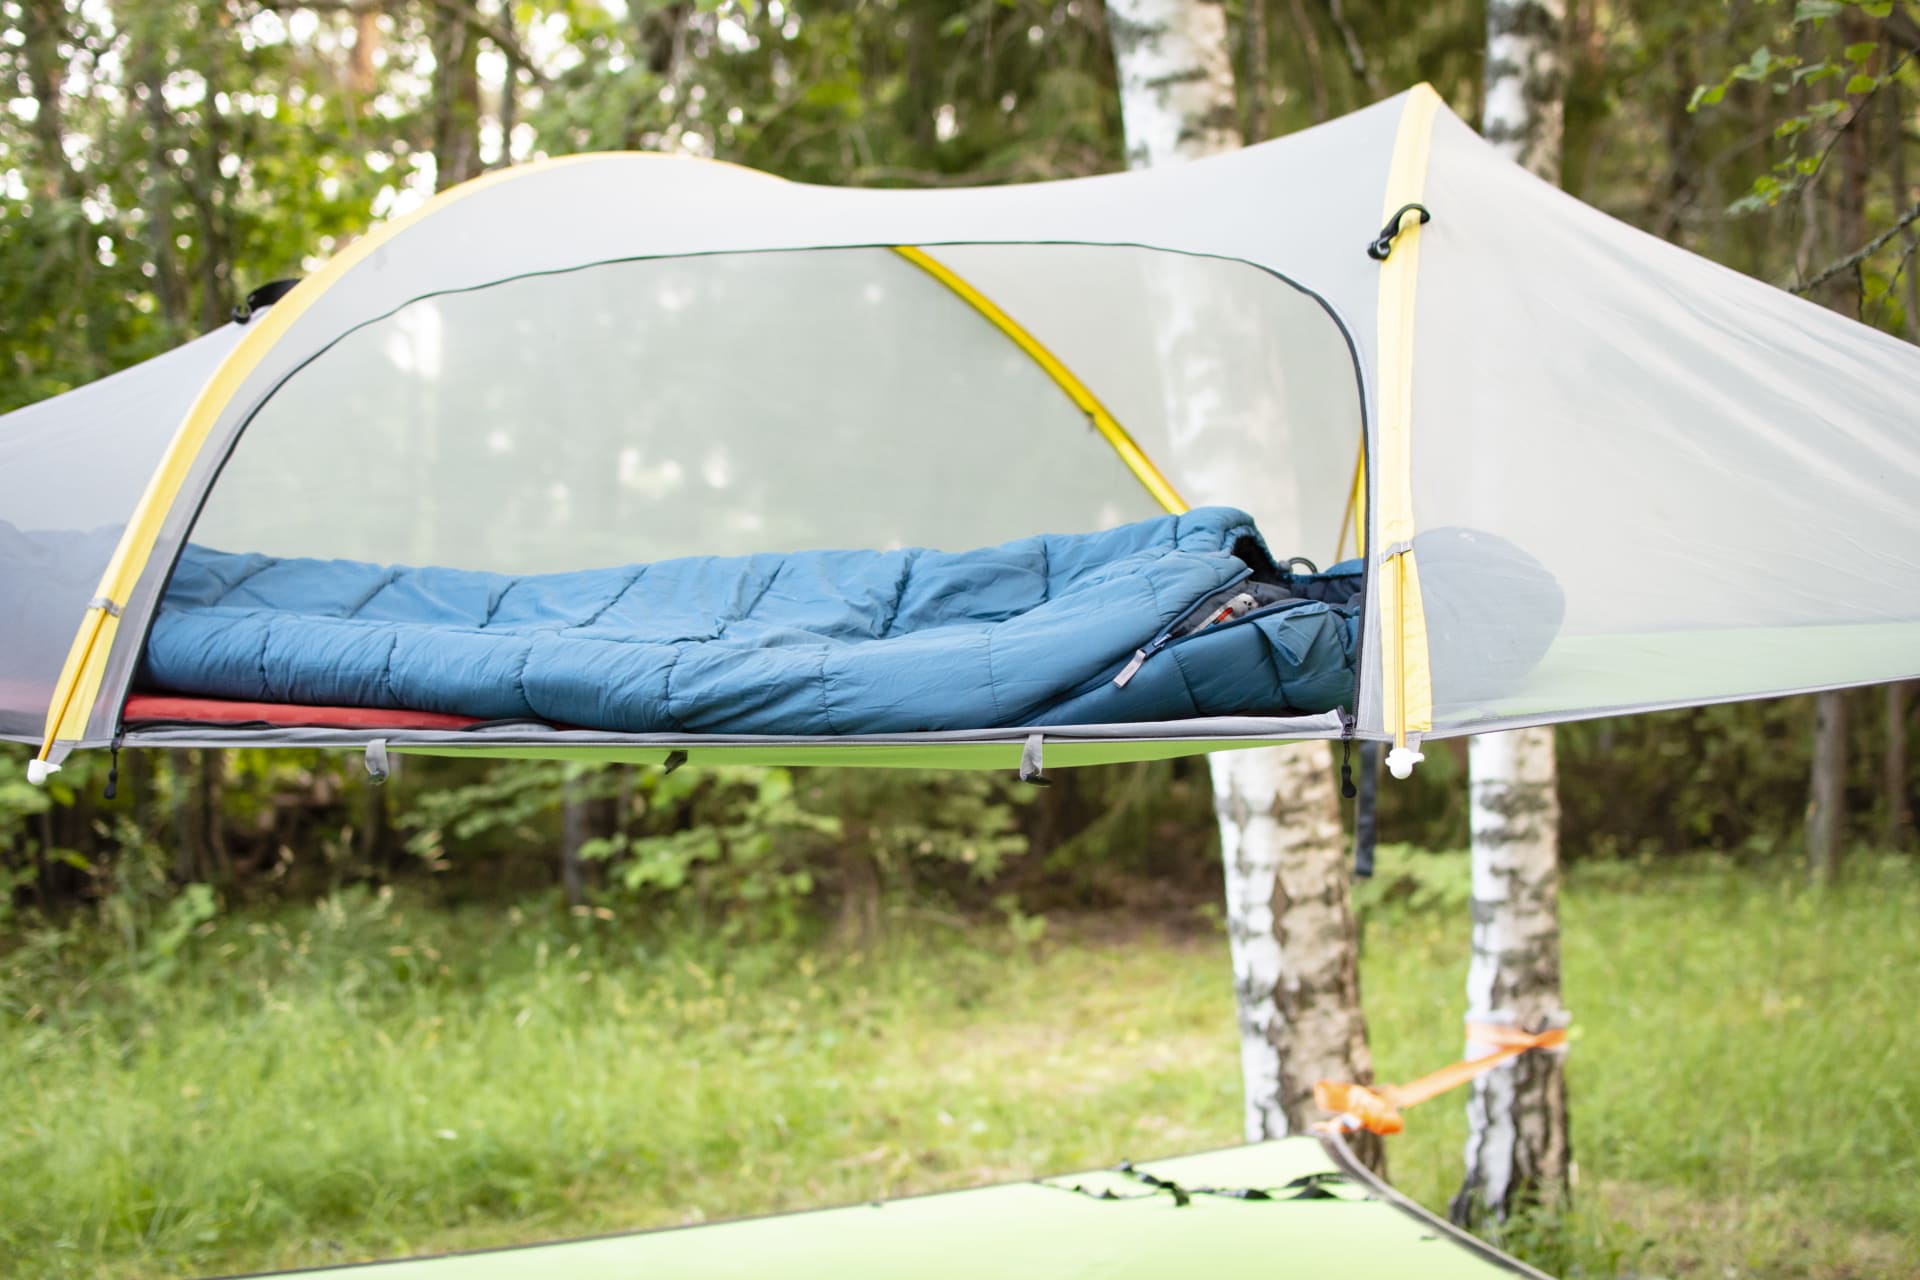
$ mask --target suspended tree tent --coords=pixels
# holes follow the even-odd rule
[[[999,767],[1140,758],[1343,733],[1392,742],[1403,770],[1429,737],[1920,675],[1920,350],[1630,229],[1505,163],[1424,87],[1305,133],[1190,166],[1031,186],[939,191],[840,190],[791,184],[722,164],[627,154],[571,157],[488,174],[373,230],[270,305],[166,356],[0,419],[0,733],[39,747],[38,777],[78,746],[330,744],[444,752]],[[289,606],[195,558],[416,569],[408,599],[453,610],[430,571],[534,577],[698,556],[751,556],[825,548],[980,547],[1027,535],[1111,530],[1194,502],[1251,512],[1275,554],[1328,563],[1354,553],[1349,707],[1093,723],[1001,721],[879,734],[634,732],[439,714],[384,688],[356,706],[226,711],[204,698],[157,700],[142,685],[146,647],[168,592],[217,578],[225,617]],[[272,639],[224,660],[271,675]],[[1139,641],[1128,635],[1091,685],[1111,686]],[[365,602],[343,588],[317,612],[349,616]],[[831,595],[839,562],[808,562]],[[921,663],[902,684],[936,679],[940,663]]]
[[[0,420],[0,735],[37,746],[36,782],[80,746],[331,745],[447,753],[1009,768],[1133,759],[1342,734],[1391,742],[1401,772],[1425,739],[1608,714],[1876,682],[1920,675],[1920,351],[1626,227],[1504,162],[1424,87],[1302,134],[1189,166],[1027,187],[917,192],[817,189],[694,159],[590,154],[492,173],[371,231],[306,280],[175,352]],[[962,553],[924,604],[962,603],[989,646],[1009,582],[1074,577],[1048,558],[1097,544],[1192,568],[1246,559],[1253,582],[1294,596],[1253,601],[1258,670],[1179,656],[1232,653],[1226,625],[1175,638],[1176,623],[1243,579],[1212,579],[1100,653],[1084,627],[1062,645],[1100,658],[1084,692],[1107,699],[1083,723],[1057,698],[1045,716],[872,733],[621,731],[549,717],[452,715],[394,687],[401,626],[454,619],[414,648],[486,691],[527,682],[468,645],[554,585],[627,568],[567,630],[580,640],[637,589],[694,641],[770,608],[790,617],[858,595],[912,546]],[[1172,1181],[1269,1194],[1107,1201],[1041,1185],[558,1248],[571,1274],[622,1274],[649,1261],[678,1274],[851,1273],[892,1240],[917,1273],[1146,1275],[1283,1244],[1302,1273],[1464,1275],[1519,1268],[1424,1221],[1358,1172],[1334,1139],[1282,1141],[1154,1167]],[[1285,662],[1349,683],[1328,705],[1130,720],[1113,688],[1264,679]],[[363,697],[222,699],[151,689],[169,618],[201,627],[220,686],[276,691],[290,663],[351,663]],[[971,668],[922,656],[894,687],[973,696]],[[1359,590],[1313,600],[1332,669],[1271,620],[1344,581]],[[519,1274],[529,1254],[427,1263],[448,1275]],[[1325,574],[1257,560],[1243,511],[1277,554],[1337,565]],[[304,627],[297,653],[275,639],[283,617]],[[758,680],[732,687],[748,721]]]

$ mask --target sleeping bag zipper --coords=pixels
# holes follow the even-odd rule
[[[1234,613],[1234,600],[1230,593],[1254,574],[1252,568],[1245,568],[1225,584],[1206,594],[1179,615],[1145,645],[1138,649],[1112,682],[1116,687],[1125,688],[1147,660],[1177,638],[1200,631],[1218,622],[1234,620],[1257,611],[1257,607],[1245,607]],[[1196,626],[1182,629],[1198,613],[1204,617]],[[1211,616],[1206,616],[1211,605]]]

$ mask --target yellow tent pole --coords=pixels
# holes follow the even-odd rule
[[[1353,533],[1356,556],[1364,556],[1366,552],[1366,535],[1365,447],[1363,441],[1358,451],[1346,503],[1341,517],[1334,561],[1343,560],[1349,528]]]
[[[961,298],[1025,352],[1087,416],[1133,474],[1167,511],[1177,514],[1189,510],[1188,504],[1102,403],[1057,356],[1001,308],[953,270],[916,246],[893,246],[898,255],[917,266]]]

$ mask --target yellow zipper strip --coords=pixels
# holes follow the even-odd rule
[[[1393,558],[1375,574],[1381,590],[1382,690],[1384,723],[1392,728],[1396,747],[1405,747],[1409,733],[1424,733],[1432,727],[1432,693],[1426,622],[1412,540],[1416,532],[1411,485],[1411,437],[1415,305],[1421,232],[1418,213],[1404,216],[1388,257],[1381,265],[1378,308],[1377,485],[1379,548]],[[1399,126],[1385,193],[1383,221],[1422,199],[1432,131],[1441,98],[1424,83],[1410,90]]]

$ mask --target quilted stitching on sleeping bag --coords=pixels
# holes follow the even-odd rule
[[[683,559],[599,570],[528,576],[226,553],[191,545],[184,551],[147,642],[145,683],[169,690],[237,699],[421,710],[497,719],[529,718],[611,731],[820,735],[1168,719],[1202,715],[1327,710],[1351,700],[1356,607],[1301,599],[1176,641],[1152,657],[1123,688],[1111,682],[1126,660],[1202,600],[1247,571],[1233,545],[1259,535],[1244,512],[1208,507],[1087,535],[1040,535],[977,551],[829,551]]]

